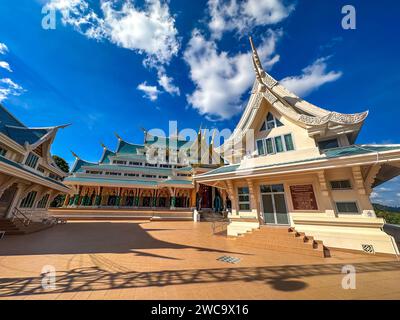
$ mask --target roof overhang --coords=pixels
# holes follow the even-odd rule
[[[199,183],[214,182],[220,180],[234,180],[248,178],[253,178],[274,175],[279,175],[292,174],[331,169],[347,167],[360,166],[375,164],[388,165],[396,167],[400,165],[400,150],[379,152],[379,155],[376,153],[349,156],[333,158],[318,158],[314,160],[306,160],[302,162],[281,164],[265,167],[259,167],[240,169],[234,171],[214,174],[206,174],[194,176],[194,180]]]
[[[71,190],[67,186],[60,183],[53,182],[40,176],[30,172],[25,169],[19,168],[8,163],[0,162],[0,172],[9,175],[13,176],[28,182],[29,183],[33,183],[41,185],[59,191],[63,193],[69,193]]]

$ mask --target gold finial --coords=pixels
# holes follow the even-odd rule
[[[107,149],[107,148],[104,143],[101,142],[101,145],[103,149]]]
[[[261,78],[264,78],[266,74],[262,66],[258,53],[253,41],[252,37],[250,36],[249,38],[253,54],[253,57],[255,65],[260,74]]]
[[[75,153],[71,150],[70,151],[72,154],[76,159],[80,159],[80,157]]]
[[[117,134],[119,133],[114,132],[116,133],[114,133],[118,140],[124,140]]]

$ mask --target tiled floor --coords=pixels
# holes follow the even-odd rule
[[[211,225],[207,223],[175,222],[102,221],[98,222],[73,222],[38,233],[24,236],[10,236],[0,241],[0,299],[400,299],[400,263],[395,259],[345,253],[337,253],[330,259],[242,247],[240,241],[212,235]],[[51,290],[42,289],[41,271],[44,265],[54,266],[57,272],[56,288]],[[356,268],[356,290],[344,290],[341,284],[344,276],[341,272],[342,267],[350,264]],[[229,264],[216,260],[224,254],[242,259],[238,264]]]

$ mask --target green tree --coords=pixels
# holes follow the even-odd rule
[[[62,158],[56,155],[55,155],[52,157],[55,163],[58,167],[60,169],[64,172],[68,174],[70,169],[68,163]],[[52,202],[50,205],[52,207],[61,207],[63,204],[65,199],[65,195],[58,195]]]
[[[69,167],[68,163],[62,158],[56,155],[54,155],[53,158],[54,161],[59,168],[66,173],[69,173],[70,168]]]

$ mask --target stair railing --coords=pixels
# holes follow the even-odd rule
[[[20,222],[26,227],[27,227],[30,225],[31,221],[31,219],[29,218],[21,211],[16,207],[14,207],[14,208],[11,213],[12,213],[12,219],[10,220],[14,221],[16,220]]]

